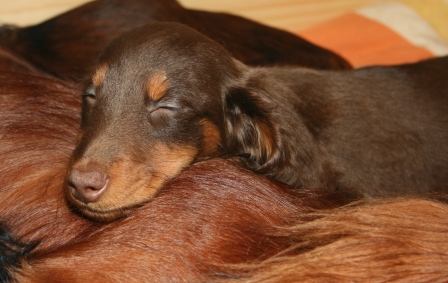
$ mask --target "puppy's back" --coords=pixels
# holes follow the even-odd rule
[[[333,82],[330,89],[331,103],[334,107],[335,118],[331,125],[321,138],[322,141],[331,140],[326,146],[327,152],[334,157],[334,167],[343,172],[350,172],[350,174],[342,174],[340,182],[347,187],[362,190],[365,195],[398,195],[410,190],[416,192],[446,190],[448,177],[448,115],[448,56],[418,63],[394,67],[373,67],[346,73],[334,73],[330,77]]]

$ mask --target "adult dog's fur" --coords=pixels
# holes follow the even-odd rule
[[[296,65],[327,69],[345,69],[351,67],[344,59],[330,51],[312,44],[304,39],[287,32],[266,26],[244,18],[223,13],[214,13],[183,8],[176,0],[100,0],[88,3],[80,7],[36,25],[24,28],[5,26],[0,31],[0,44],[33,63],[37,67],[56,75],[81,81],[92,71],[99,54],[109,42],[123,32],[147,23],[158,21],[180,22],[195,28],[223,45],[237,58],[248,64],[255,65]]]
[[[72,220],[62,207],[59,214],[50,210],[43,227],[38,227],[43,220],[35,218],[32,212],[34,207],[25,205],[23,200],[18,201],[29,215],[25,216],[27,229],[33,228],[48,235],[43,234],[41,241],[46,247],[37,246],[38,251],[29,253],[23,266],[14,277],[23,278],[18,282],[86,282],[93,279],[99,282],[200,282],[214,278],[218,278],[229,270],[225,265],[254,262],[265,259],[290,246],[290,238],[279,235],[269,235],[269,231],[274,231],[275,227],[287,225],[294,222],[315,207],[326,207],[332,202],[309,191],[291,195],[288,190],[261,176],[246,170],[227,161],[214,159],[195,164],[162,192],[150,205],[144,206],[122,221],[116,221],[106,225],[84,223],[81,219]],[[41,198],[39,205],[45,205],[45,199],[51,204],[61,198]],[[30,230],[36,240],[36,231]],[[2,218],[11,222],[11,217]],[[22,191],[29,187],[20,187]],[[15,229],[22,228],[14,225]]]
[[[437,202],[419,199],[394,199],[392,200],[373,201],[318,213],[322,218],[287,228],[283,231],[282,236],[288,235],[294,244],[284,252],[260,263],[237,265],[234,272],[241,276],[237,279],[223,280],[219,282],[233,283],[240,282],[250,283],[261,282],[281,283],[300,282],[448,282],[448,272],[444,267],[448,262],[448,247],[447,236],[448,230],[447,205]]]
[[[95,219],[112,220],[127,213],[128,209],[148,201],[169,181],[194,162],[214,157],[239,156],[248,168],[295,187],[323,187],[328,189],[352,192],[367,196],[394,196],[404,194],[446,190],[448,177],[448,79],[448,57],[413,64],[391,67],[374,67],[351,71],[319,71],[302,68],[250,68],[231,57],[221,46],[190,28],[176,23],[154,23],[126,33],[109,46],[102,55],[91,85],[85,92],[81,130],[68,177],[67,197],[81,212]]]

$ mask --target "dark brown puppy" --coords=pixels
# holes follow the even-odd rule
[[[236,58],[250,65],[267,65],[280,64],[297,65],[325,69],[343,69],[350,68],[349,64],[339,56],[290,33],[263,25],[240,17],[222,13],[215,13],[186,9],[173,0],[99,0],[87,4],[40,24],[24,28],[18,28],[5,26],[0,31],[0,44],[28,60],[37,67],[57,75],[82,80],[92,71],[99,54],[109,42],[123,32],[150,22],[159,21],[181,22],[198,30],[225,46]]]
[[[395,67],[376,67],[344,72],[317,71],[303,68],[250,68],[232,58],[221,46],[199,33],[183,25],[172,23],[155,23],[138,28],[125,34],[111,44],[102,55],[91,85],[85,92],[81,132],[69,171],[67,191],[67,198],[85,214],[96,219],[111,220],[124,214],[126,210],[149,200],[169,181],[194,162],[212,157],[240,156],[248,168],[296,187],[325,187],[331,190],[351,191],[366,196],[389,196],[446,189],[448,173],[448,120],[446,116],[448,112],[448,57]]]

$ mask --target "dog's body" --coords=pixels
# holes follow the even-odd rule
[[[241,156],[245,165],[253,170],[296,187],[323,187],[333,190],[354,192],[366,196],[389,196],[447,189],[448,174],[448,83],[446,76],[448,69],[448,57],[414,64],[392,67],[374,67],[353,71],[331,72],[297,68],[250,68],[232,58],[221,46],[193,30],[178,24],[159,23],[145,26],[124,34],[105,50],[84,99],[82,128],[69,173],[68,199],[85,214],[96,219],[111,220],[126,214],[127,210],[152,198],[162,186],[194,162],[212,157]]]
[[[274,177],[295,186],[315,184],[321,186],[358,192],[365,196],[396,196],[410,192],[421,193],[448,189],[448,79],[448,56],[419,63],[392,67],[371,67],[349,72],[317,72],[305,69],[267,69],[251,70],[246,74],[250,77],[258,77],[260,89],[256,94],[273,104],[270,120],[277,127],[276,132],[284,137],[277,147],[282,157],[276,165],[260,168],[265,175],[282,168]],[[305,162],[307,156],[316,151],[314,161],[311,157],[309,162]],[[310,164],[308,171],[303,164]],[[289,155],[290,164],[285,163]],[[275,91],[282,87],[284,91]],[[310,179],[303,179],[309,174]]]

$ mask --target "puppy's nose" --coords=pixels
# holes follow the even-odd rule
[[[85,203],[97,202],[105,190],[108,179],[107,174],[103,171],[99,169],[95,168],[87,168],[82,170],[78,169],[72,169],[68,180],[71,192],[75,198]]]

